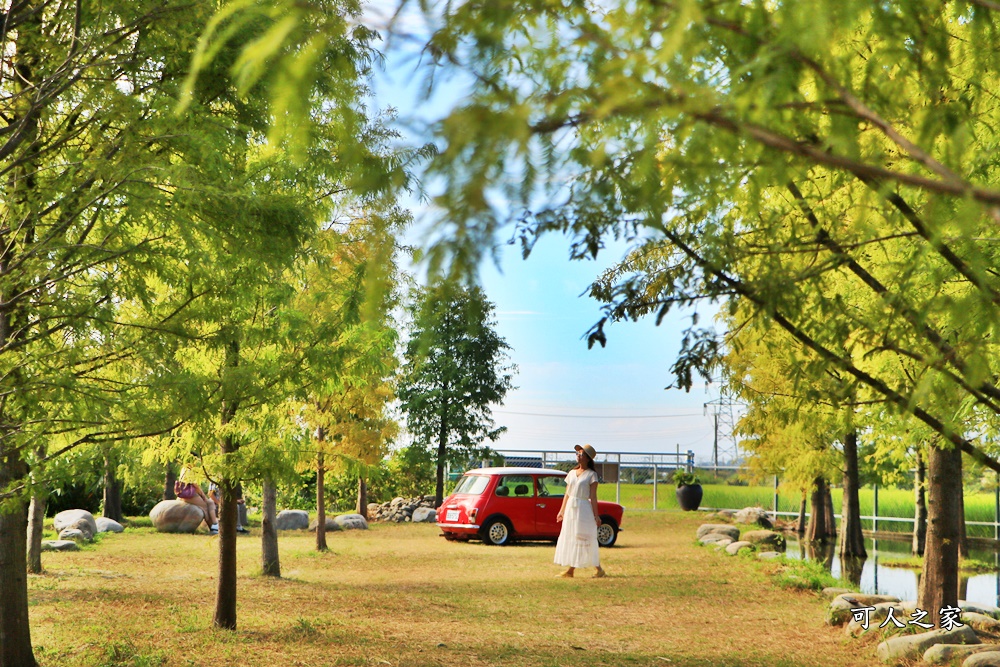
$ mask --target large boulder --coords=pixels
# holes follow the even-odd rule
[[[879,628],[888,617],[890,610],[896,621],[906,624],[916,608],[915,600],[904,602],[883,602],[872,605],[874,609],[868,612],[868,629],[864,628],[863,623],[852,616],[847,626],[846,631],[848,635],[855,637],[859,636],[870,630]],[[890,620],[886,625],[887,628],[895,628],[899,627]]]
[[[124,532],[124,527],[118,522],[106,517],[98,517],[96,520],[97,532],[102,533],[108,532],[119,533]]]
[[[61,533],[67,529],[75,529],[84,533],[87,540],[92,539],[94,535],[99,531],[94,517],[89,511],[76,509],[62,511],[55,515],[53,522],[54,528],[57,533]]]
[[[275,521],[275,526],[277,530],[301,530],[310,528],[310,522],[308,512],[301,510],[283,510],[277,513]]]
[[[47,540],[41,542],[41,551],[79,551],[79,546],[76,542],[67,540]]]
[[[328,532],[332,532],[341,530],[341,527],[338,525],[333,517],[327,516],[325,518],[325,530]],[[318,519],[313,519],[308,526],[308,530],[315,532],[318,527]]]
[[[995,634],[1000,632],[1000,622],[991,616],[985,614],[974,612],[966,611],[960,614],[961,622],[969,625],[978,632]]]
[[[157,531],[169,533],[194,533],[205,519],[203,509],[180,500],[164,500],[155,505],[150,512],[150,518]]]
[[[1000,608],[993,606],[980,603],[973,603],[963,600],[959,600],[957,606],[964,612],[972,612],[1000,619]]]
[[[63,541],[88,542],[92,539],[87,533],[79,529],[73,528],[66,528],[59,533],[59,539]]]
[[[753,544],[747,541],[741,540],[728,544],[725,548],[726,552],[731,555],[737,555],[741,549],[750,549],[751,551],[754,549]]]
[[[773,528],[773,523],[765,510],[759,507],[747,507],[736,512],[734,516],[734,521],[739,524],[755,524],[767,529]]]
[[[1000,651],[996,650],[973,653],[962,662],[962,667],[1000,667]],[[995,644],[993,649],[1000,649]]]
[[[964,626],[949,631],[942,629],[930,631],[918,634],[893,637],[879,644],[876,651],[879,660],[884,663],[897,663],[904,660],[912,660],[920,657],[932,646],[939,644],[982,644],[974,630],[968,626]]]
[[[346,530],[358,529],[363,530],[367,530],[369,526],[367,521],[361,514],[346,514],[335,517],[335,521],[340,528]]]
[[[873,606],[883,603],[900,603],[899,598],[894,596],[880,595],[868,595],[852,592],[847,592],[838,595],[833,599],[827,611],[826,622],[830,625],[840,625],[851,621],[853,617],[852,609]]]
[[[951,665],[956,664],[973,654],[985,651],[1000,651],[1000,645],[995,644],[971,645],[937,644],[929,648],[923,653],[923,661],[930,665]]]
[[[768,530],[758,530],[756,531],[749,531],[743,534],[741,539],[752,543],[758,547],[765,547],[769,548],[768,550],[785,552],[786,542],[784,536],[779,533]]]
[[[703,524],[697,529],[696,538],[700,540],[706,535],[711,533],[715,533],[723,535],[735,541],[740,539],[740,532],[738,527],[727,524]]]
[[[419,507],[412,513],[412,521],[415,522],[436,523],[437,519],[436,509],[423,507]]]
[[[826,587],[820,592],[824,597],[831,600],[842,594],[850,594],[854,592],[852,589],[836,587]]]

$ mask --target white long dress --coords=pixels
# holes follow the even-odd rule
[[[592,470],[586,470],[581,473],[574,469],[566,475],[566,500],[561,531],[557,542],[554,562],[560,566],[579,568],[600,566],[596,519],[590,499],[590,486],[598,481],[596,473]]]

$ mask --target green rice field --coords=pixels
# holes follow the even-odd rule
[[[704,495],[701,505],[701,509],[740,509],[751,505],[773,510],[774,489],[767,486],[733,486],[722,484],[703,484]],[[879,488],[878,531],[911,532],[912,523],[887,520],[893,518],[912,518],[914,514],[914,499],[912,489]],[[631,510],[679,509],[675,494],[675,486],[671,483],[658,484],[656,490],[656,503],[654,508],[654,490],[651,484],[624,484],[620,484],[620,497],[617,501]],[[966,520],[970,522],[994,522],[995,498],[991,492],[965,495]],[[799,494],[782,493],[779,487],[779,511],[798,513],[800,504]],[[861,516],[871,516],[873,512],[874,491],[870,488],[860,490]],[[598,495],[600,500],[616,501],[616,485],[609,483],[599,486]],[[967,525],[969,536],[994,537],[993,526]],[[832,494],[835,511],[840,513],[842,489],[833,489]],[[863,520],[864,529],[873,530],[872,520]]]

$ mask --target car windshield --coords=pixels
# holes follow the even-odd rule
[[[460,481],[453,492],[454,494],[481,495],[488,484],[490,477],[481,475],[466,475]]]

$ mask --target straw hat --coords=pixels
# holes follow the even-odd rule
[[[592,445],[588,444],[583,445],[576,445],[574,450],[583,452],[592,460],[596,460],[596,451]]]

